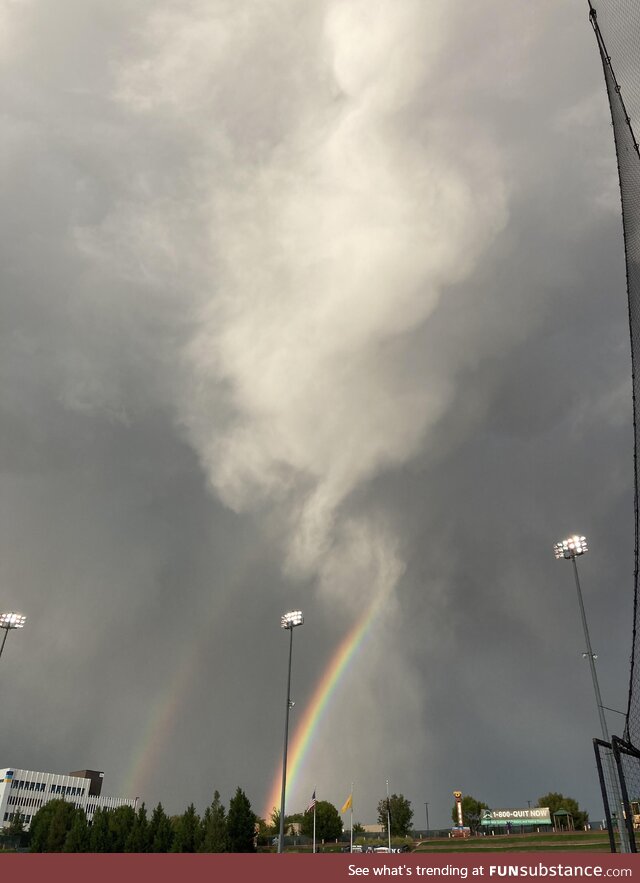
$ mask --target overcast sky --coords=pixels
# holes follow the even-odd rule
[[[289,793],[288,811],[303,810],[313,790],[340,807],[355,782],[354,820],[371,824],[386,784],[412,801],[417,825],[448,826],[455,788],[496,808],[524,807],[552,789],[572,796],[597,820],[602,810],[591,739],[600,734],[571,569],[553,558],[552,543],[576,531],[590,540],[580,571],[605,705],[625,710],[632,624],[633,488],[630,364],[622,232],[613,140],[600,60],[584,0],[487,0],[482,4],[429,0],[58,0],[3,0],[0,7],[2,229],[0,307],[0,608],[27,614],[25,631],[10,634],[0,664],[0,765],[59,772],[88,767],[106,771],[104,791],[181,812],[192,800],[201,813],[217,787],[225,804],[239,784],[262,814],[282,755],[288,641],[278,622],[285,610],[303,609],[306,624],[294,634],[291,734],[342,640],[374,603],[380,611],[340,682]],[[621,734],[623,717],[609,713],[611,731]]]

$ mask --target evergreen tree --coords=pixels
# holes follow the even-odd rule
[[[63,802],[59,800],[52,800],[40,808],[35,814],[31,822],[30,829],[31,840],[30,843],[30,851],[41,853],[47,851],[47,842],[51,820],[56,808],[56,804]]]
[[[121,853],[125,852],[125,844],[133,829],[136,818],[135,812],[131,806],[127,805],[122,805],[108,812],[108,820],[110,848],[110,852],[117,853]]]
[[[99,808],[94,813],[90,831],[89,846],[89,851],[93,853],[107,853],[111,852],[111,842],[108,817],[109,811],[105,809]]]
[[[150,843],[149,836],[150,826],[147,816],[146,807],[143,802],[138,812],[133,827],[127,839],[125,846],[125,851],[129,853],[145,853],[150,851]]]
[[[81,809],[76,809],[74,818],[70,829],[64,842],[63,851],[69,853],[81,853],[88,852],[90,840],[90,831],[84,811]]]
[[[172,852],[189,853],[194,853],[198,851],[202,840],[202,828],[200,819],[192,802],[182,815],[177,819],[172,847]]]
[[[48,853],[59,852],[63,851],[66,839],[72,827],[75,816],[77,811],[74,805],[64,800],[55,801],[56,805],[51,817],[46,843],[45,851]]]
[[[242,789],[238,787],[235,795],[230,802],[227,820],[227,827],[229,843],[229,851],[235,853],[250,853],[256,851],[255,842],[255,815],[251,809],[251,804]]]
[[[19,847],[21,845],[25,832],[25,814],[18,811],[14,813],[9,825],[4,831],[4,832],[9,840],[15,848]]]
[[[220,798],[220,793],[216,790],[211,804],[206,810],[202,822],[203,836],[200,851],[208,853],[219,853],[226,852],[228,848],[228,843],[227,822],[225,810]]]
[[[72,804],[62,799],[55,799],[42,806],[35,814],[31,822],[30,831],[30,852],[60,852],[65,850],[67,838],[75,824],[78,830],[81,826],[81,822],[76,822],[76,816],[80,815],[86,826],[86,818],[83,811],[78,809]]]
[[[171,851],[173,840],[173,829],[171,823],[164,810],[160,802],[154,810],[149,826],[149,851],[156,853],[165,853]]]

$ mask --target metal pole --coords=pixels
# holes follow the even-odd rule
[[[351,786],[351,790],[350,794],[351,798],[350,805],[350,852],[353,853],[353,800],[354,784],[352,781]]]
[[[593,650],[591,645],[589,633],[578,573],[576,558],[572,557],[577,594],[586,644],[586,655],[589,662],[600,722],[603,739],[610,742],[606,720],[604,714],[594,658]]]
[[[280,816],[279,836],[278,845],[278,853],[282,853],[284,846],[284,828],[286,784],[288,738],[289,715],[290,709],[290,694],[291,674],[292,652],[293,626],[289,626],[290,636],[290,640],[288,666],[287,691],[283,756]]]
[[[0,657],[1,657],[7,638],[9,630],[9,628],[5,628],[5,633],[2,641],[2,645],[0,647]]]
[[[603,741],[610,743],[610,738],[603,708],[595,664],[595,660],[590,638],[577,567],[576,556],[571,556],[573,566],[577,593],[586,646],[586,655],[589,662],[600,722]],[[630,847],[627,832],[624,823],[618,776],[612,761],[611,754],[607,754],[608,764],[615,805],[616,820],[620,841],[620,852],[630,852]]]
[[[387,800],[387,814],[388,836],[388,843],[389,853],[391,850],[391,822],[390,809],[389,786],[389,782],[390,781],[386,780]]]
[[[426,827],[427,825],[426,835],[428,838],[429,832],[429,818],[428,809],[429,803],[425,801],[426,821]]]
[[[318,786],[314,786],[314,797],[313,814],[314,812],[313,821],[313,854],[317,853],[316,852],[316,809],[317,801],[315,800],[316,788]]]
[[[601,740],[594,739],[593,742],[595,752],[596,762],[603,800],[607,830],[610,846],[610,851],[615,854],[616,850],[613,828],[613,824],[610,811],[609,800],[601,759],[601,754],[598,748],[602,747],[605,751],[610,749],[609,743],[606,743]]]
[[[629,796],[622,766],[622,762],[620,748],[621,741],[618,737],[614,736],[611,741],[618,774],[618,780],[620,784],[622,793],[621,797],[622,805],[625,809],[625,813],[624,817],[626,830],[629,838],[629,852],[637,852],[635,841],[633,822],[633,816],[630,805]]]

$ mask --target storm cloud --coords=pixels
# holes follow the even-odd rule
[[[105,769],[105,791],[181,811],[192,799],[201,811],[217,787],[226,800],[240,784],[260,813],[281,757],[287,648],[278,618],[288,608],[301,608],[307,621],[295,635],[293,724],[346,633],[375,601],[384,609],[341,682],[289,795],[288,807],[301,810],[313,789],[339,806],[356,783],[355,819],[372,823],[387,780],[413,802],[418,827],[428,800],[431,825],[446,826],[456,787],[494,806],[522,806],[552,789],[572,795],[597,819],[602,813],[591,743],[597,728],[570,571],[552,559],[552,544],[568,532],[588,535],[592,551],[579,563],[606,705],[624,708],[631,635],[633,548],[631,393],[620,213],[613,146],[600,63],[584,3],[515,5],[501,0],[460,10],[445,2],[340,0],[151,3],[15,0],[2,6],[2,286],[0,294],[0,482],[2,604],[29,616],[24,633],[10,635],[0,666],[4,762],[26,769]]]

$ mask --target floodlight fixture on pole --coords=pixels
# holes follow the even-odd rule
[[[589,550],[585,536],[574,535],[554,544],[554,553],[557,560],[564,559],[571,560],[573,566],[575,582],[586,647],[586,651],[582,654],[589,662],[595,696],[600,723],[603,741],[607,743],[611,742],[604,712],[595,663],[597,657],[592,648],[582,595],[576,559]],[[610,758],[610,774],[616,805],[616,816],[619,830],[621,851],[627,853],[630,849],[628,835],[624,822],[621,796],[619,791],[617,772],[614,767],[612,758]]]
[[[287,690],[283,757],[281,799],[279,826],[278,853],[282,853],[284,849],[284,828],[286,793],[286,782],[288,739],[289,713],[292,706],[290,695],[292,652],[293,629],[305,623],[302,611],[291,611],[281,616],[281,627],[290,632],[288,667]]]
[[[15,629],[20,629],[24,627],[26,620],[26,616],[22,614],[14,612],[0,614],[0,628],[6,630],[0,648],[0,656],[1,656],[10,630]]]
[[[554,552],[556,559],[574,559],[588,551],[587,541],[584,536],[575,535],[559,542],[554,545]]]
[[[303,624],[304,618],[301,611],[292,611],[281,616],[281,627],[284,629],[292,629],[292,628]]]

